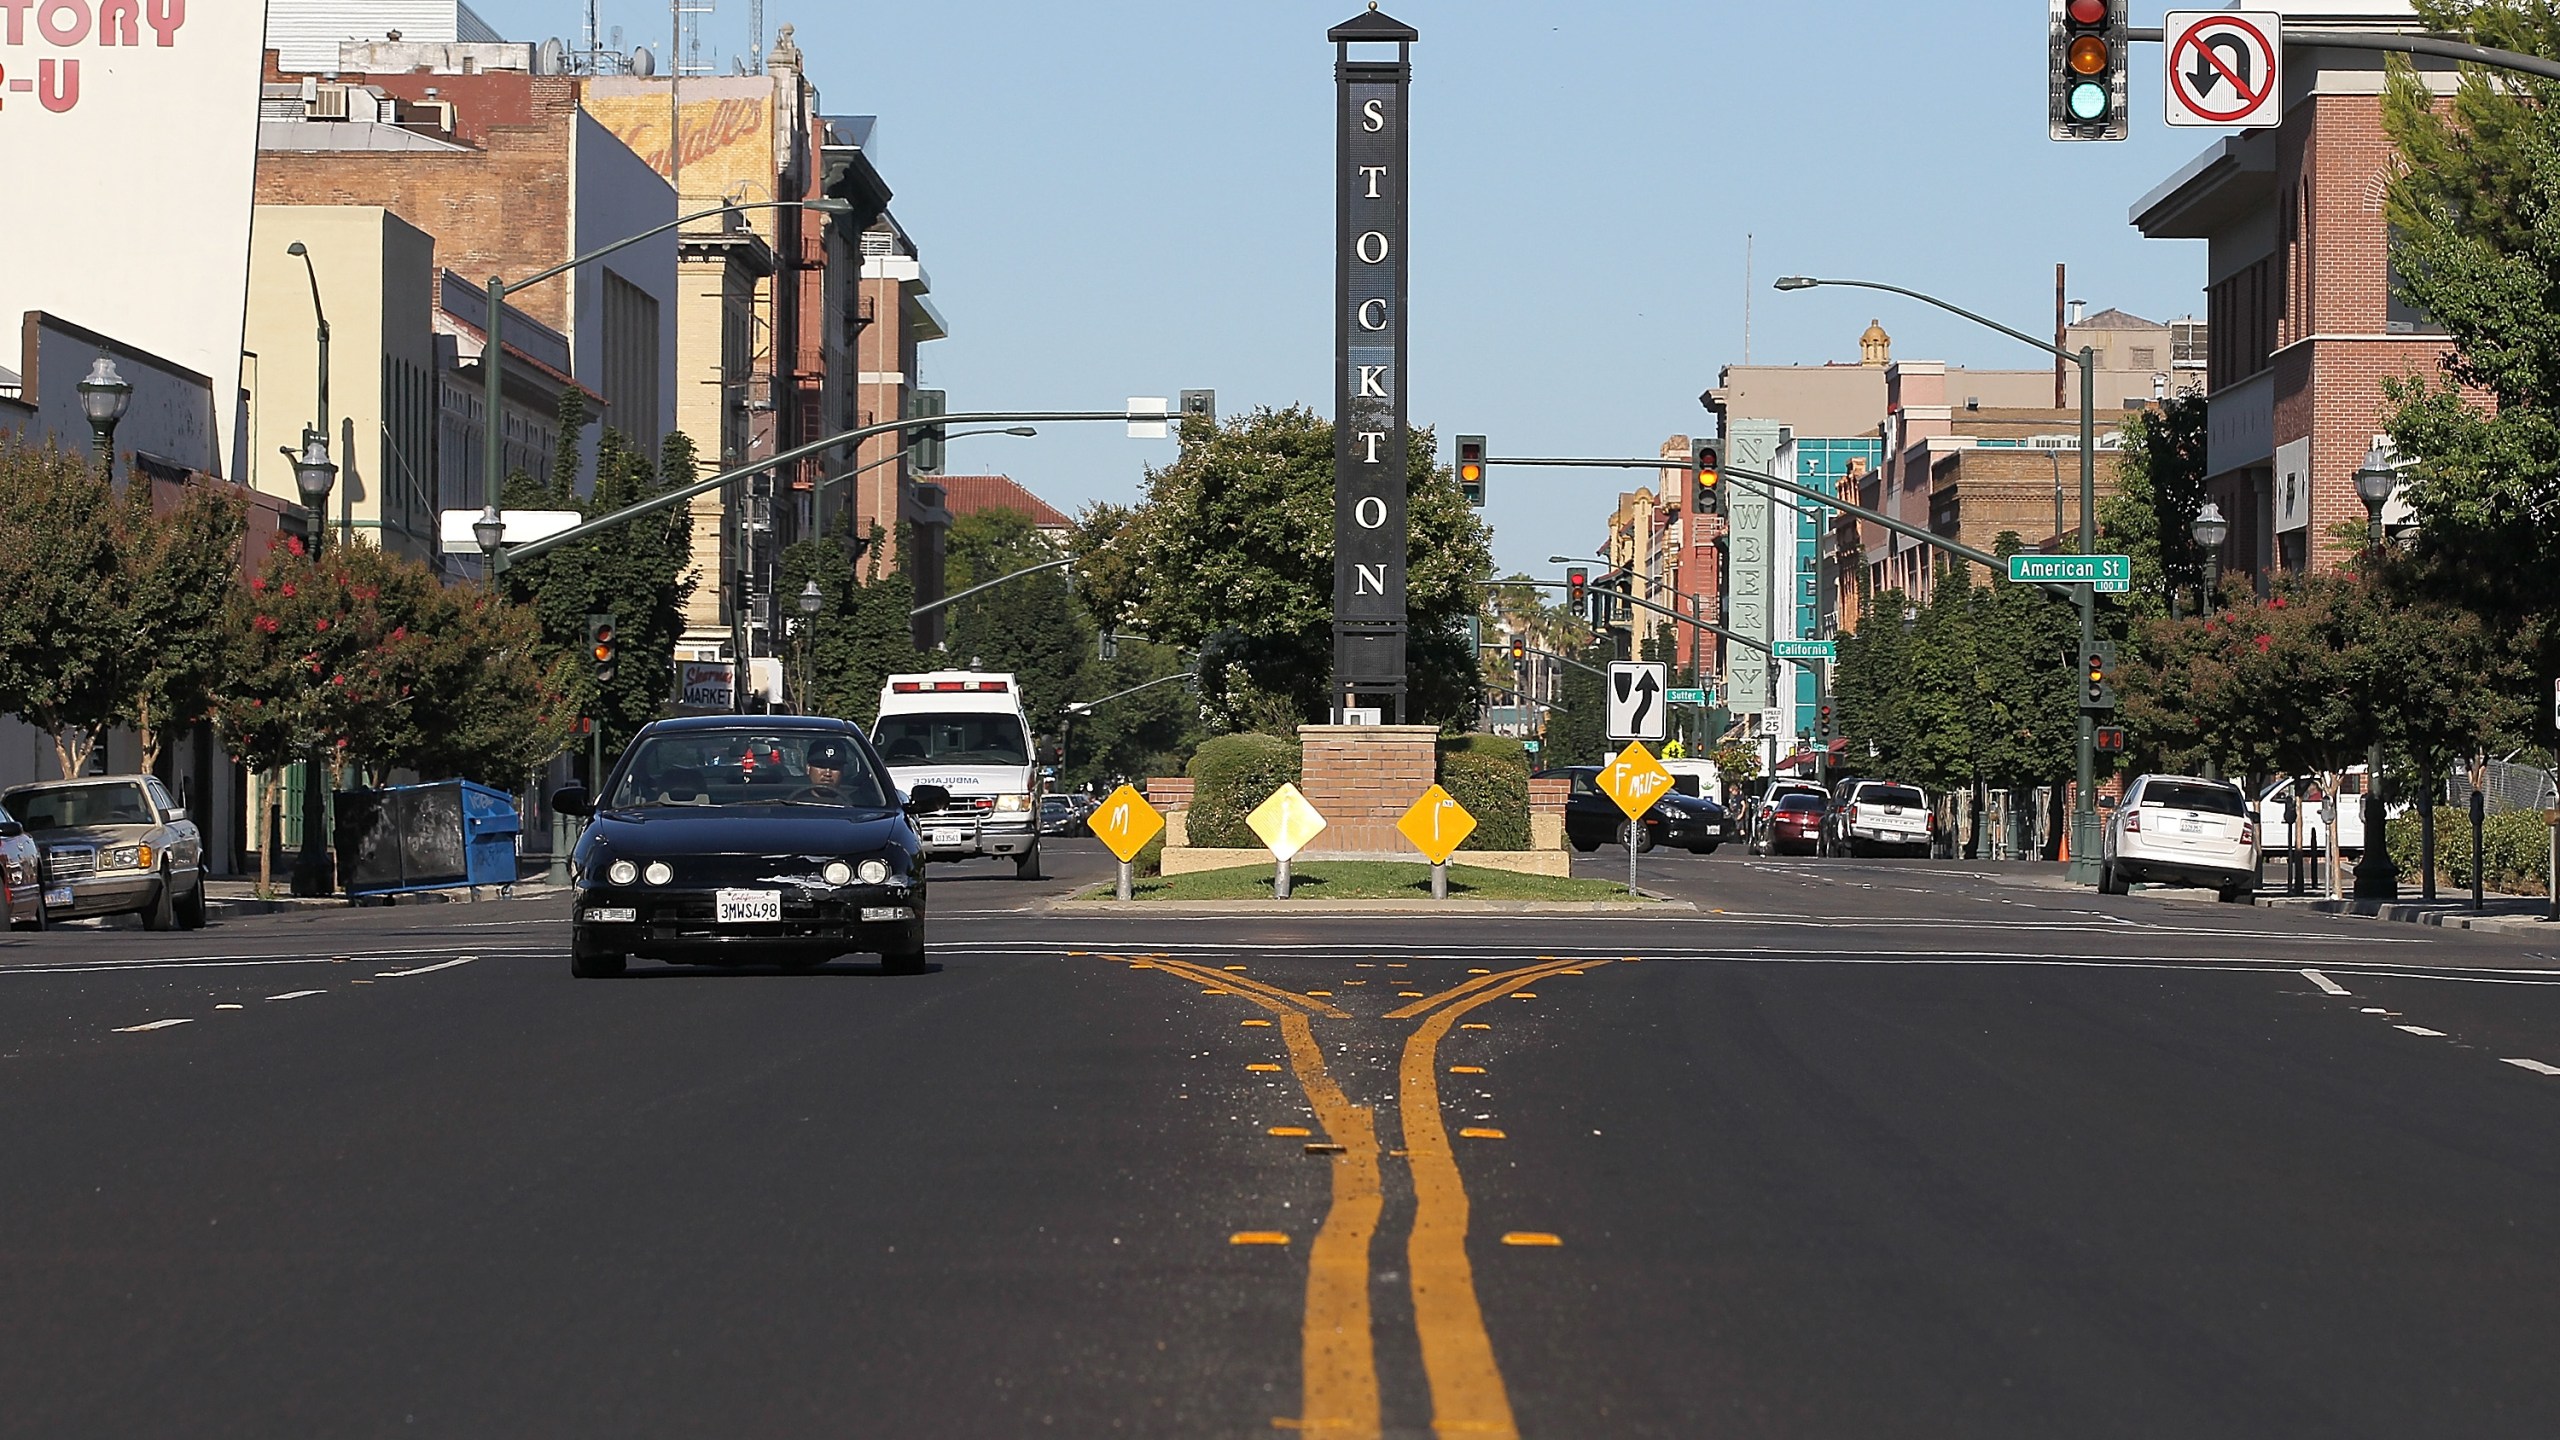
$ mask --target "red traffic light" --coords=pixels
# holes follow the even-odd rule
[[[2101,25],[2108,18],[2110,7],[2108,0],[2069,0],[2066,13],[2074,24],[2089,26]]]

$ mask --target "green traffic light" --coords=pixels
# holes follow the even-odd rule
[[[2094,122],[2105,118],[2109,105],[2107,86],[2094,82],[2082,82],[2071,86],[2067,96],[2067,105],[2074,119],[2084,122]]]

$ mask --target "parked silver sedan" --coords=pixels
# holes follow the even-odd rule
[[[43,907],[49,921],[138,913],[146,929],[199,928],[206,916],[201,833],[157,779],[143,774],[36,783],[7,790],[0,801],[42,851]]]

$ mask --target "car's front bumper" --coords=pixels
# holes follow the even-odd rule
[[[921,887],[852,885],[820,891],[783,891],[780,922],[719,922],[715,889],[592,886],[578,893],[573,914],[573,944],[581,953],[607,953],[737,964],[772,958],[822,957],[848,953],[909,953],[923,948],[925,895]]]
[[[162,881],[155,872],[89,876],[67,882],[48,882],[44,887],[46,914],[50,920],[69,920],[143,911],[155,900]],[[67,903],[63,897],[65,889],[70,892]]]
[[[927,858],[945,860],[987,856],[1016,856],[1034,847],[1040,835],[1030,816],[1020,814],[963,816],[924,815],[917,820]]]

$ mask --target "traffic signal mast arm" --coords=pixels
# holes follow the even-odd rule
[[[1611,590],[1611,598],[1660,614],[1679,622],[1723,637],[1777,659],[1776,652],[1770,644],[1736,633],[1722,626],[1633,595],[1624,591]],[[1522,585],[1538,588],[1566,588],[1566,582],[1516,579],[1478,582],[1489,586],[1502,587]]]
[[[1727,482],[1739,480],[1800,496],[1985,567],[1997,573],[2005,571],[2006,563],[2001,557],[1815,489],[1757,472],[1736,468],[1728,463],[1721,472]],[[1658,459],[1544,458],[1502,458],[1489,459],[1488,465],[1638,469],[1687,468]],[[2063,598],[2077,599],[2077,589],[2045,583],[2042,587]]]
[[[1607,672],[1566,656],[1534,647],[1522,647],[1525,655],[1540,656],[1605,679]],[[1497,644],[1488,642],[1478,647],[1482,649],[1509,650],[1508,644]]]
[[[2421,35],[2296,30],[2288,27],[2281,33],[2286,44],[2338,49],[2355,49],[2423,55],[2449,59],[2552,79],[2560,79],[2560,61],[2438,37]],[[2166,35],[2161,27],[2132,27],[2126,37],[2136,43],[2165,43]]]
[[[507,565],[687,501],[738,481],[881,434],[966,424],[1094,421],[1161,422],[1169,418],[1163,414],[1122,411],[977,412],[900,418],[837,433],[642,500],[549,536],[500,549],[491,570],[502,571]]]
[[[1029,575],[1066,567],[1074,564],[1074,557],[1066,557],[1023,568],[969,587],[959,592],[926,602],[911,609],[910,618],[921,616],[949,605],[957,601]]]

